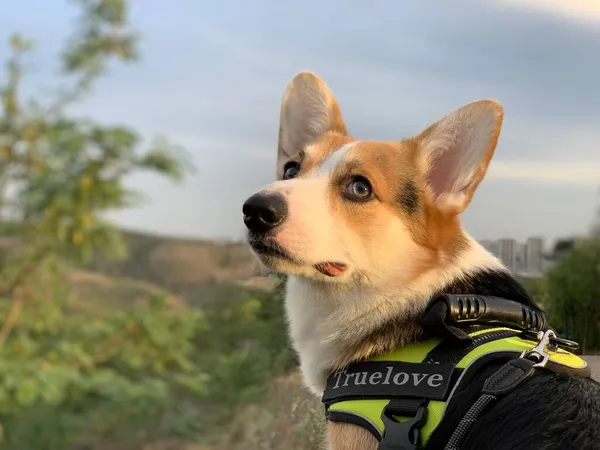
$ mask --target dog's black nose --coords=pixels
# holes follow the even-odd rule
[[[257,193],[247,199],[243,206],[242,210],[244,217],[244,222],[246,226],[251,232],[260,233],[264,233],[273,229],[282,224],[287,216],[287,203],[284,197],[277,193]]]

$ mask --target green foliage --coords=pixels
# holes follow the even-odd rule
[[[71,0],[80,7],[81,14],[78,21],[79,25],[67,43],[62,55],[62,68],[64,73],[75,77],[76,81],[72,87],[61,95],[59,106],[77,99],[92,87],[92,83],[107,70],[110,60],[114,59],[125,62],[132,62],[138,60],[138,35],[130,29],[129,24],[128,3],[123,0]]]
[[[55,98],[47,104],[41,104],[34,99],[24,99],[21,91],[25,60],[32,47],[30,42],[16,34],[11,40],[12,55],[7,64],[7,75],[1,91],[0,128],[0,211],[3,217],[18,223],[15,229],[22,241],[27,243],[28,258],[7,262],[14,267],[23,267],[13,278],[9,277],[0,293],[8,294],[28,276],[32,274],[43,259],[52,254],[60,254],[88,261],[96,248],[114,256],[124,256],[123,240],[117,230],[102,218],[105,212],[137,205],[141,199],[139,194],[126,188],[123,182],[126,176],[138,170],[150,170],[179,181],[191,167],[183,151],[163,138],[157,139],[148,151],[140,152],[140,138],[136,132],[124,126],[101,124],[69,114],[69,107],[90,91],[99,75],[104,74],[113,60],[131,62],[137,59],[137,36],[129,30],[127,3],[123,0],[79,0],[75,2],[81,9],[79,27],[69,40],[63,53],[62,62],[66,85],[59,88]],[[6,272],[1,270],[0,277],[5,278]]]
[[[546,276],[546,304],[553,323],[566,336],[579,342],[583,353],[593,350],[600,349],[600,238],[593,236],[588,239],[581,241],[564,256],[558,262]]]
[[[283,311],[282,284],[274,292],[256,291],[236,296],[220,296],[203,308],[207,326],[205,332],[198,335],[197,347],[202,355],[201,364],[211,376],[210,390],[206,399],[214,407],[206,421],[217,427],[228,424],[237,413],[250,404],[264,401],[272,379],[295,366],[296,362],[295,356],[289,345]],[[223,287],[221,293],[228,292]]]
[[[47,450],[77,448],[140,448],[146,442],[179,435],[196,441],[200,436],[200,403],[207,395],[207,378],[194,343],[205,330],[204,316],[196,311],[174,311],[157,295],[144,306],[94,315],[86,308],[74,312],[66,307],[69,295],[64,271],[68,264],[84,262],[100,251],[110,257],[125,257],[126,249],[120,232],[103,218],[105,213],[139,204],[141,195],[126,188],[123,180],[136,171],[149,171],[179,181],[192,168],[182,149],[159,137],[145,152],[140,147],[141,136],[126,126],[101,124],[72,114],[72,106],[91,92],[98,77],[107,73],[114,62],[134,62],[138,54],[136,33],[130,29],[126,0],[75,0],[81,13],[77,28],[65,45],[60,62],[64,78],[48,102],[23,95],[24,70],[34,45],[17,33],[10,39],[11,52],[4,77],[0,78],[0,313],[0,442],[5,450]]]
[[[137,440],[181,433],[182,425],[192,429],[199,424],[199,409],[182,413],[180,409],[194,399],[197,405],[206,395],[207,377],[198,365],[194,343],[197,337],[205,328],[205,319],[199,311],[172,312],[167,309],[161,298],[154,298],[146,309],[119,311],[101,317],[65,313],[58,300],[49,299],[47,290],[42,297],[33,298],[21,314],[17,325],[0,351],[0,420],[4,428],[4,449],[64,449],[76,443],[82,436],[115,439],[135,445]],[[4,302],[4,314],[9,305]]]
[[[526,290],[534,299],[536,303],[544,309],[546,308],[547,298],[547,286],[546,288],[547,280],[543,277],[525,277],[516,275],[518,280]]]
[[[211,425],[222,425],[226,427],[229,421],[234,417],[236,412],[242,411],[245,406],[264,400],[271,377],[268,358],[261,354],[260,349],[247,347],[225,353],[214,353],[206,356],[205,363],[210,364],[210,372],[211,378],[210,389],[206,399],[215,408],[212,412],[210,421]]]

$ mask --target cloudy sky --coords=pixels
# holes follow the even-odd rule
[[[483,97],[499,99],[505,106],[504,129],[490,170],[463,221],[476,238],[543,236],[549,238],[586,231],[600,198],[600,3],[596,0],[331,0],[220,0],[133,0],[132,18],[143,35],[143,61],[135,66],[115,68],[79,110],[102,121],[128,123],[148,137],[163,132],[189,149],[198,172],[180,186],[149,175],[137,175],[127,181],[149,197],[147,206],[111,216],[125,226],[163,233],[200,237],[236,238],[242,236],[241,204],[247,196],[273,178],[280,101],[285,85],[298,70],[314,70],[327,82],[337,96],[351,133],[361,139],[399,139],[414,134],[460,105]],[[37,47],[28,86],[32,91],[46,86],[56,73],[56,54],[73,21],[74,11],[66,0],[14,0],[6,3],[0,16],[0,36],[16,29],[36,39]],[[7,51],[0,49],[1,60]]]

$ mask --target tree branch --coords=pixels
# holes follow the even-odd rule
[[[131,327],[127,327],[103,341],[100,345],[100,350],[92,358],[92,362],[95,366],[101,364],[109,360],[115,354],[118,347],[125,339],[133,335],[137,332],[137,324],[135,324]],[[81,361],[77,365],[77,369],[81,369],[85,366]]]
[[[20,315],[20,313],[24,304],[24,296],[20,290],[17,291],[12,303],[11,308],[0,330],[0,348],[3,346],[17,321]]]
[[[43,246],[36,252],[29,262],[23,265],[12,280],[0,289],[0,297],[5,297],[9,296],[26,281],[29,276],[31,276],[43,261],[46,256],[50,253],[51,248],[48,246]]]

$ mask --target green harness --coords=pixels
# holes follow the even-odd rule
[[[441,317],[446,328],[461,339],[444,339],[433,337],[366,361],[352,364],[343,371],[332,374],[328,379],[323,397],[327,419],[331,421],[351,423],[363,427],[372,433],[380,443],[379,449],[418,449],[426,445],[431,435],[441,421],[454,393],[469,373],[498,358],[507,359],[507,363],[486,381],[483,393],[500,396],[509,392],[539,368],[590,377],[589,367],[583,359],[559,347],[559,345],[575,348],[578,344],[557,337],[552,331],[539,331],[547,328],[544,313],[512,301],[490,297],[446,295],[429,310],[429,316]],[[458,438],[450,441],[446,448],[457,448],[466,432],[457,429]],[[506,317],[503,326],[490,324],[501,322],[497,316]],[[464,427],[470,427],[466,420]],[[469,312],[464,305],[469,304]]]

